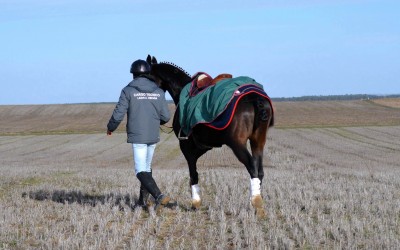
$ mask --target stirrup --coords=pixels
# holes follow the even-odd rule
[[[178,134],[178,140],[186,140],[189,138],[186,136],[181,136],[182,128],[183,127],[181,127]]]

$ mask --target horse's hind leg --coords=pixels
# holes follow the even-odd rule
[[[264,177],[263,160],[264,147],[266,142],[266,130],[262,130],[260,131],[256,131],[256,133],[250,137],[250,144],[252,153],[252,157],[254,165],[257,169],[257,176],[260,180],[261,183]]]
[[[190,178],[190,183],[192,195],[192,208],[197,209],[199,208],[201,204],[200,189],[198,183],[197,161],[199,157],[209,150],[204,150],[197,148],[192,139],[187,139],[189,140],[180,141],[180,147],[182,152],[184,156],[187,161],[189,170]]]
[[[256,213],[261,217],[265,217],[265,212],[263,206],[263,200],[261,196],[261,184],[264,176],[263,159],[263,154],[264,148],[266,141],[267,128],[269,127],[264,123],[256,130],[250,138],[250,143],[252,154],[252,158],[255,168],[257,168],[257,178],[251,178],[251,200],[252,204],[256,209]]]
[[[250,183],[250,192],[251,196],[250,200],[252,205],[256,210],[256,214],[261,218],[265,218],[265,212],[263,206],[263,200],[261,196],[261,182],[259,178],[259,166],[258,168],[259,157],[254,158],[249,152],[245,144],[244,145],[240,144],[234,145],[229,145],[240,162],[242,162],[246,167],[249,173],[251,178]]]
[[[256,212],[259,217],[263,217],[265,216],[265,212],[263,206],[263,200],[261,194],[261,184],[264,176],[263,163],[262,165],[263,155],[263,149],[262,151],[263,146],[261,147],[255,147],[254,142],[250,141],[251,146],[252,150],[252,158],[254,166],[257,170],[257,177],[252,177],[250,181],[251,197],[251,202],[253,206],[256,210]]]

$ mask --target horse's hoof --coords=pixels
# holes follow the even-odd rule
[[[266,216],[266,211],[262,208],[256,208],[256,213],[255,211],[256,216],[260,219],[266,219],[267,215]]]
[[[199,209],[201,205],[201,200],[192,200],[192,208],[195,209]]]
[[[261,196],[262,195],[255,195],[251,197],[251,203],[254,208],[258,209],[263,208],[263,200]]]
[[[266,213],[263,207],[263,200],[261,196],[262,195],[254,195],[251,199],[251,203],[252,205],[255,209],[255,213],[257,217],[261,219],[265,219],[266,217]]]

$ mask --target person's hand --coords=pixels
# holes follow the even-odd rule
[[[112,135],[112,132],[108,130],[107,131],[107,135],[110,136]]]

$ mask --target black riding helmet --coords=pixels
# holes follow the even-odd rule
[[[146,61],[142,60],[137,60],[133,62],[130,69],[130,73],[132,73],[135,77],[138,76],[145,74],[148,74],[150,71],[150,66]]]

